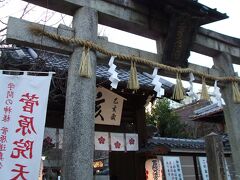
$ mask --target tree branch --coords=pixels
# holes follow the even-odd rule
[[[5,25],[7,25],[7,23],[6,23],[1,20],[0,21],[1,23]]]
[[[21,19],[32,10],[35,6],[31,7],[33,8],[28,9],[28,8],[30,5],[30,3],[27,3],[27,4],[23,10],[23,12],[21,16],[20,15],[20,19]]]
[[[4,27],[4,28],[0,30],[0,33],[6,30],[7,28],[8,27]]]

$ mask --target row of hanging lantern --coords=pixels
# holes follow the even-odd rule
[[[55,33],[46,32],[43,28],[37,27],[29,27],[31,32],[39,36],[43,35],[48,37],[56,41],[61,42],[65,44],[72,44],[83,47],[83,51],[80,64],[79,72],[80,76],[90,78],[92,75],[91,63],[90,58],[89,49],[93,49],[105,55],[112,56],[110,60],[109,65],[110,66],[109,71],[111,75],[109,79],[111,82],[111,87],[116,89],[119,81],[120,81],[117,76],[118,75],[115,70],[116,66],[113,62],[115,57],[120,58],[118,59],[124,60],[131,61],[130,75],[128,83],[128,88],[135,91],[139,89],[139,84],[137,74],[136,66],[136,62],[151,66],[155,68],[152,75],[153,79],[152,83],[154,86],[154,91],[156,91],[158,97],[164,96],[164,90],[161,86],[163,85],[159,81],[160,77],[157,73],[157,68],[168,70],[172,72],[176,72],[176,83],[173,94],[173,99],[179,100],[183,99],[185,94],[184,91],[181,79],[181,73],[190,73],[190,91],[188,93],[189,96],[196,98],[196,93],[195,95],[192,88],[194,77],[192,73],[196,73],[197,76],[202,76],[202,88],[201,99],[209,100],[210,98],[208,93],[206,84],[205,80],[207,76],[199,72],[195,72],[192,70],[187,68],[187,72],[183,69],[178,69],[168,66],[154,62],[152,62],[146,59],[123,55],[119,54],[120,53],[111,52],[100,46],[90,41],[83,40],[79,39],[74,39],[62,36]],[[221,98],[219,89],[217,86],[217,80],[222,80],[225,82],[232,82],[232,89],[233,101],[240,104],[240,94],[239,90],[238,83],[240,79],[235,77],[215,77],[211,76],[211,80],[216,79],[214,85],[215,83],[214,93],[218,99]]]

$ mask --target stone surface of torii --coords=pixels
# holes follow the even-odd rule
[[[177,67],[187,67],[188,63],[187,60],[190,54],[190,49],[198,27],[201,25],[228,17],[227,16],[209,8],[204,9],[200,3],[194,3],[190,1],[182,0],[182,2],[185,6],[181,5],[179,8],[179,3],[165,1],[159,2],[153,1],[148,4],[144,4],[150,1],[134,0],[121,1],[115,0],[92,0],[88,1],[84,0],[61,0],[56,4],[54,0],[43,1],[35,0],[29,0],[29,1],[61,12],[62,13],[67,13],[71,15],[78,7],[89,7],[98,11],[99,19],[98,17],[99,23],[131,32],[145,36],[151,36],[161,37],[160,41],[164,42],[163,53],[161,60],[164,64]]]
[[[19,45],[24,46],[28,46],[55,52],[63,54],[71,54],[73,51],[73,46],[69,45],[65,45],[61,43],[55,41],[44,36],[37,36],[31,33],[29,27],[38,27],[50,33],[55,33],[62,36],[70,38],[74,37],[74,32],[72,28],[61,25],[57,28],[42,25],[26,21],[18,18],[10,17],[8,23],[7,42],[10,43]],[[161,54],[157,54],[148,52],[141,50],[128,47],[109,42],[103,38],[99,37],[96,41],[97,44],[105,48],[110,51],[130,56],[133,55],[137,57],[144,58],[148,59],[154,62],[159,62],[161,58]],[[211,75],[215,76],[219,76],[219,72],[217,70],[204,67],[189,63],[189,68]],[[103,61],[106,63],[109,59],[109,57],[100,53],[96,52],[98,61]],[[163,70],[159,72],[162,76],[163,75],[175,78],[176,74],[169,72],[164,72]],[[152,68],[141,66],[137,69],[142,68],[143,71],[147,71],[151,74]],[[201,83],[201,79],[196,78],[196,82]],[[182,77],[183,80],[189,80],[188,77]],[[124,61],[118,61],[118,63],[124,64]]]
[[[92,8],[98,11],[98,23],[119,29],[156,40],[164,38],[168,30],[167,21],[160,17],[154,9],[151,9],[151,18],[149,18],[149,11],[148,7],[140,6],[134,2],[135,0],[120,1],[118,0],[77,0],[60,0],[56,2],[55,0],[42,1],[40,0],[26,0],[26,1],[48,8],[64,13],[71,15],[75,12],[77,8],[84,6]],[[224,52],[230,54],[234,58],[233,61],[236,64],[240,64],[239,58],[240,56],[240,40],[236,38],[229,37],[203,28],[199,28],[196,38],[193,43],[192,51],[213,57],[217,55],[220,52]],[[219,19],[228,17],[220,13],[222,17]],[[212,22],[218,19],[214,19],[209,21]],[[157,53],[162,53],[161,50]]]
[[[67,141],[64,147],[68,147],[64,153],[63,159],[64,163],[64,179],[75,179],[75,178],[87,180],[88,179],[92,179],[92,167],[93,149],[94,115],[95,89],[95,76],[90,80],[77,76],[78,67],[80,63],[79,60],[81,56],[81,48],[68,47],[65,53],[72,54],[68,80],[68,87],[66,100],[65,123],[64,128],[65,130],[64,141]],[[143,34],[144,28],[149,29],[147,16],[143,13],[144,9],[139,8],[138,11],[131,11],[130,9],[120,8],[114,4],[101,0],[97,1],[75,0],[61,0],[57,2],[50,1],[49,7],[57,7],[59,11],[61,10],[70,15],[74,15],[74,20],[73,27],[76,38],[87,39],[95,42],[97,38],[97,19],[100,21],[104,18],[105,22],[109,17],[113,17],[109,22],[116,25],[116,22],[120,22],[119,26],[123,25],[123,27],[127,29],[128,25],[132,26],[136,25],[134,28],[137,34]],[[239,149],[239,138],[234,135],[239,134],[235,131],[240,128],[240,123],[236,120],[239,106],[232,103],[232,101],[227,101],[226,104],[225,111],[231,113],[227,113],[226,120],[230,122],[229,129],[233,131],[230,135],[231,145],[233,147],[233,154],[236,167],[239,167],[240,163],[237,150]],[[203,51],[213,52],[214,55],[218,54],[222,52],[235,56],[239,59],[240,54],[239,47],[231,44],[225,44],[221,42],[223,46],[219,46],[218,41],[216,44],[216,39],[210,37],[211,43],[207,44],[209,38],[202,33],[203,37],[198,45],[196,49],[199,49],[203,47]],[[60,49],[64,46],[45,38],[44,41],[40,41],[33,36],[27,34],[33,43],[41,45],[38,47],[48,46],[50,42],[56,45],[50,45],[53,48],[55,46],[55,50]],[[158,22],[152,26],[152,28],[147,35],[151,37],[155,37],[164,32],[164,28],[160,28],[163,22],[155,19],[151,22]],[[96,64],[96,58],[95,54],[91,52],[92,64],[94,68]],[[44,1],[30,0],[28,2],[36,2],[44,4]],[[225,90],[224,96],[229,98],[229,94]],[[236,168],[237,173],[239,174],[240,168]],[[141,27],[141,32],[136,27]],[[128,22],[124,26],[122,22]],[[92,9],[91,8],[98,10],[98,13]],[[228,48],[232,46],[234,50]],[[112,11],[114,7],[116,11]],[[197,37],[198,41],[201,37]],[[225,60],[221,58],[221,62]],[[97,13],[100,16],[97,18]]]
[[[81,47],[75,47],[71,55],[68,76],[66,98],[64,121],[63,153],[63,179],[68,180],[72,179],[87,180],[93,180],[93,172],[92,167],[94,151],[94,138],[95,116],[95,107],[96,85],[96,73],[90,78],[80,77],[78,73],[80,64],[80,59],[84,49]],[[80,37],[83,39],[95,42],[97,38],[97,12],[94,10],[87,7],[82,7],[75,12],[73,19],[73,25],[75,37]],[[95,52],[90,51],[91,66],[94,73],[96,72],[96,56]]]
[[[66,98],[64,125],[63,154],[63,179],[68,180],[78,179],[79,180],[93,180],[93,171],[92,166],[94,151],[94,137],[95,107],[96,85],[96,77],[95,73],[89,78],[80,77],[78,73],[82,51],[82,47],[74,47],[66,48],[66,52],[71,52],[70,65],[68,72],[68,76]],[[96,42],[97,38],[97,11],[87,7],[83,7],[76,10],[73,19],[74,37]],[[61,45],[50,40],[42,39],[42,41],[33,37],[29,34],[25,33],[19,36],[25,36],[30,39],[36,44],[45,46],[55,46],[55,49],[61,49]],[[91,66],[94,73],[96,70],[96,56],[95,52],[90,51]],[[17,22],[13,28],[17,30]],[[9,28],[9,32],[13,29]]]
[[[221,93],[226,105],[223,106],[225,122],[226,124],[227,130],[229,137],[232,155],[235,170],[236,174],[234,180],[240,180],[240,117],[239,119],[240,111],[240,104],[238,104],[234,103],[233,99],[233,95],[231,83],[230,81],[223,86],[221,88]],[[215,67],[221,72],[221,76],[235,76],[235,74],[232,63],[232,57],[228,54],[224,53],[220,53],[219,55],[213,58],[214,64]]]

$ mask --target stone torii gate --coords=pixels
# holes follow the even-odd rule
[[[71,51],[71,59],[68,74],[67,88],[64,123],[63,153],[62,157],[63,167],[63,179],[70,180],[78,179],[79,180],[93,180],[93,168],[92,168],[94,153],[94,137],[95,115],[96,78],[96,74],[91,77],[93,78],[84,78],[79,76],[78,73],[82,51],[82,47],[78,47],[73,49],[68,47],[67,49]],[[76,10],[73,19],[74,32],[70,35],[73,37],[78,37],[95,42],[97,38],[97,27],[98,23],[97,18],[97,11],[88,7],[83,7]],[[90,52],[91,65],[93,72],[96,72],[96,55],[94,52]],[[43,40],[49,46],[54,47],[60,51],[61,51],[61,45],[51,42]],[[31,40],[41,46],[41,40],[33,38]],[[26,33],[25,35],[19,35],[28,38],[30,34]],[[10,27],[10,23],[9,32],[15,28]],[[22,29],[20,27],[16,29]],[[17,22],[13,24],[17,24]]]
[[[111,0],[59,0],[58,2],[51,0],[44,2],[40,0],[26,0],[26,1],[68,14],[73,16],[73,29],[61,25],[58,29],[45,26],[44,30],[68,37],[75,38],[79,38],[92,41],[105,47],[110,50],[129,55],[134,55],[143,58],[147,58],[160,63],[163,55],[164,39],[163,34],[167,32],[167,24],[156,16],[149,17],[149,9],[136,3],[132,0],[127,1]],[[82,49],[80,46],[75,48],[58,43],[48,38],[35,36],[29,32],[29,27],[36,24],[18,20],[10,17],[8,25],[7,39],[9,43],[33,46],[67,54],[71,54],[71,58],[70,67],[68,73],[68,83],[67,88],[64,127],[63,171],[65,180],[79,179],[80,180],[93,180],[93,175],[92,168],[94,144],[94,116],[96,84],[96,79],[95,75],[90,79],[86,79],[78,76],[78,71]],[[196,38],[190,50],[214,57],[214,68],[210,69],[188,63],[188,67],[212,75],[221,76],[234,76],[232,62],[240,64],[239,58],[240,54],[239,42],[235,39],[220,35],[217,33],[203,29],[199,29],[196,35]],[[97,38],[97,22],[148,37],[157,40],[158,50],[158,54],[154,54],[110,43]],[[240,110],[240,105],[234,104],[232,100],[231,84],[226,84],[222,89],[223,97],[226,103],[224,107],[224,112],[230,140],[235,167],[239,180],[240,178],[240,158],[239,154],[240,150],[240,123],[238,117]],[[107,58],[99,54],[91,52],[91,61],[94,72],[96,68],[96,58]],[[175,74],[164,72],[162,74],[175,78]],[[190,45],[184,50],[189,51]],[[41,25],[36,25],[42,27]]]

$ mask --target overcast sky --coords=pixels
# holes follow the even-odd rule
[[[199,0],[198,2],[206,5],[210,7],[211,8],[215,8],[222,13],[226,13],[229,17],[228,19],[220,21],[206,25],[203,27],[208,28],[214,30],[221,33],[235,37],[240,38],[239,23],[240,15],[240,11],[239,9],[240,5],[240,1],[238,0]]]
[[[240,38],[240,32],[238,28],[239,21],[240,17],[240,11],[239,9],[240,5],[240,1],[238,0],[198,0],[198,2],[210,7],[211,8],[217,8],[217,10],[223,13],[227,13],[227,14],[230,18],[220,21],[204,26],[205,27],[216,31],[221,33]],[[2,7],[0,13],[0,20],[6,21],[6,17],[10,15],[18,17],[22,14],[22,10],[25,6],[26,2],[19,0],[5,0],[5,2],[1,3],[0,2],[0,7]],[[36,7],[34,7],[29,15],[26,16],[26,19],[30,19],[32,21],[40,21],[45,19],[46,11],[43,10]],[[52,18],[52,19],[49,24],[53,24],[57,22],[59,19],[56,14],[56,17]],[[68,23],[70,18],[66,18],[64,15],[65,19],[65,22]],[[52,16],[50,10],[48,16]],[[31,6],[27,9],[30,9],[34,6]]]
[[[208,28],[221,33],[235,37],[240,38],[240,32],[238,28],[240,16],[240,11],[239,9],[240,5],[240,1],[238,0],[199,0],[198,2],[210,7],[211,8],[217,8],[217,10],[223,13],[226,13],[229,17],[228,19],[220,21],[210,24],[203,26],[206,28]],[[22,11],[26,4],[26,2],[19,0],[6,0],[5,2],[1,3],[0,4],[1,9],[0,14],[0,20],[6,22],[7,18],[9,15],[13,16],[18,17],[21,15]],[[41,9],[37,7],[32,6],[28,6],[28,10],[31,9],[31,13],[25,16],[25,19],[31,20],[31,21],[44,23],[44,20],[49,18],[54,13],[50,11],[49,10],[46,18],[46,10]],[[55,14],[48,23],[50,25],[54,25],[56,26],[59,22],[64,23],[68,25],[70,24],[71,18],[64,15],[62,16],[65,22],[61,21],[60,22],[59,14],[55,13]],[[116,41],[120,41],[124,38],[119,38],[115,37]],[[107,31],[105,29],[105,33],[111,36]],[[149,49],[153,49],[150,45]],[[108,32],[112,32],[111,30]],[[114,36],[114,32],[113,34],[112,36]],[[114,37],[110,38],[114,39]]]

